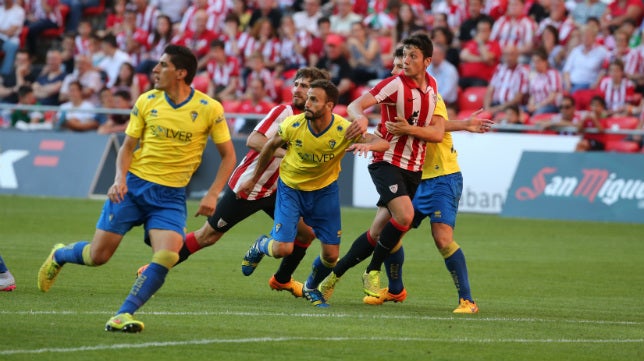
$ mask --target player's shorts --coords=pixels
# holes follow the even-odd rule
[[[430,222],[435,223],[444,223],[454,228],[463,186],[463,178],[461,172],[451,174],[428,179],[422,180],[412,201],[415,212],[412,228],[417,228],[426,217],[430,217]]]
[[[222,195],[218,201],[214,214],[208,218],[208,223],[218,232],[224,233],[246,218],[259,211],[263,211],[272,218],[274,217],[275,205],[275,191],[271,196],[255,200],[250,200],[238,198],[232,189],[227,185],[224,190]]]
[[[304,222],[313,228],[316,236],[322,243],[335,245],[340,243],[341,235],[341,222],[338,183],[334,182],[322,189],[313,191],[302,191],[291,188],[284,184],[281,180],[278,180],[274,223],[271,233],[271,237],[280,242],[293,242],[297,234],[297,227],[300,217],[303,217]]]
[[[382,161],[382,162],[373,163],[368,166],[369,173],[380,197],[376,206],[384,207],[392,200],[401,196],[409,196],[412,200],[421,180],[422,172],[420,171],[415,172],[406,170],[390,164],[390,163]]]
[[[169,187],[144,180],[129,172],[126,177],[128,191],[120,203],[114,203],[108,199],[104,204],[102,211],[96,226],[98,229],[122,235],[128,232],[134,226],[144,225],[146,235],[151,229],[168,230],[174,231],[185,237],[186,217],[187,213],[186,204],[186,192],[185,187]]]

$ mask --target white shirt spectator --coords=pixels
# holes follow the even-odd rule
[[[610,54],[605,47],[598,45],[594,46],[590,51],[584,53],[584,45],[582,44],[575,47],[569,54],[563,69],[564,72],[569,74],[571,84],[592,84],[597,80],[600,70]]]
[[[61,120],[63,116],[62,114],[65,113],[64,118],[67,119],[77,119],[79,122],[84,123],[95,122],[95,115],[93,111],[95,107],[91,102],[84,100],[79,107],[75,107],[72,102],[67,102],[60,105],[60,110],[56,117]],[[71,111],[72,108],[76,110]]]
[[[458,96],[458,84],[459,76],[458,71],[454,65],[445,60],[438,65],[434,62],[432,62],[427,69],[428,73],[434,77],[438,84],[438,92],[446,103],[456,103]]]
[[[6,10],[4,5],[0,5],[0,31],[4,32],[8,30],[13,27],[17,26],[18,30],[10,37],[3,33],[0,33],[0,39],[7,41],[11,41],[19,44],[21,31],[23,24],[25,20],[25,12],[23,8],[18,4],[14,3],[12,7]]]
[[[105,71],[108,77],[107,81],[106,86],[111,88],[114,84],[119,75],[120,69],[123,63],[132,61],[129,55],[118,48],[112,56],[105,55],[98,64],[97,67]]]

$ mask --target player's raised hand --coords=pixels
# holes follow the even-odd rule
[[[363,143],[355,143],[351,145],[346,149],[346,152],[353,152],[354,155],[368,157],[369,153],[370,150],[371,152],[371,144]]]
[[[480,117],[480,116],[484,109],[480,109],[470,115],[467,119],[467,123],[466,130],[470,132],[477,133],[485,133],[491,130],[492,126],[494,125],[494,121],[486,118]]]
[[[413,126],[408,123],[406,119],[402,118],[403,117],[396,116],[394,121],[387,121],[385,124],[387,131],[391,134],[399,136],[409,134],[409,130]]]

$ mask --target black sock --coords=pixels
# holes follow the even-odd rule
[[[274,276],[279,283],[286,283],[290,281],[295,270],[298,266],[305,255],[308,247],[303,247],[296,242],[295,241],[293,252],[289,255],[283,258],[277,271]]]
[[[380,271],[385,258],[389,255],[391,250],[400,240],[402,236],[406,231],[402,229],[403,227],[395,224],[393,219],[386,224],[381,233],[380,238],[376,246],[370,263],[367,267],[367,272],[374,270]]]
[[[369,241],[368,231],[359,236],[353,243],[348,253],[339,260],[333,270],[337,277],[340,277],[348,270],[361,262],[372,254],[374,247]]]

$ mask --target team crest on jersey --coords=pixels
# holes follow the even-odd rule
[[[330,140],[329,143],[330,148],[333,149],[335,147],[336,143],[336,141],[334,140]]]
[[[196,111],[192,111],[190,115],[193,122],[195,122],[196,118],[197,118],[198,114]]]
[[[217,223],[217,227],[222,228],[226,226],[227,224],[227,222],[221,218],[220,218]]]
[[[389,188],[390,191],[395,194],[396,192],[397,194],[398,186],[397,184],[393,184],[395,185],[390,185]]]
[[[225,120],[225,119],[223,115],[219,116],[216,120],[215,123],[220,123]]]
[[[419,115],[419,111],[417,110],[412,113],[412,114],[407,120],[410,125],[414,125],[416,122]]]
[[[157,117],[158,115],[158,111],[156,109],[152,109],[150,113],[150,116],[153,117]]]
[[[302,140],[298,139],[296,139],[295,142],[295,146],[298,147],[302,147],[303,145],[303,144]]]
[[[278,233],[281,228],[281,223],[276,223],[274,229],[275,227],[275,233]]]

